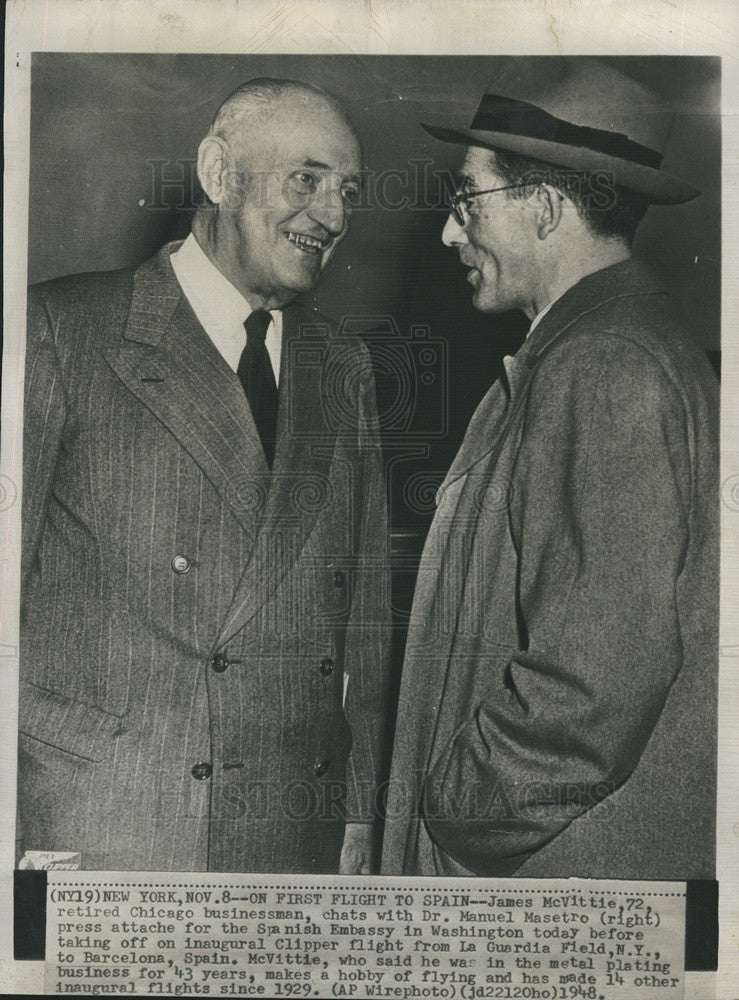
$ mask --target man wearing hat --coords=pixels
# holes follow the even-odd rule
[[[670,120],[653,94],[596,60],[560,60],[541,97],[519,81],[506,96],[486,94],[469,130],[425,126],[432,136],[468,147],[442,238],[468,269],[475,308],[488,314],[520,308],[532,322],[526,341],[482,400],[437,498],[437,509],[420,566],[406,652],[387,811],[383,871],[391,874],[682,879],[714,876],[718,599],[718,384],[705,355],[682,333],[662,292],[631,256],[631,239],[649,204],[678,204],[700,192],[659,169]]]

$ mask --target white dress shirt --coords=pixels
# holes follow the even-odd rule
[[[528,337],[541,320],[551,308],[558,299],[554,299],[537,314],[532,321],[526,336]]]
[[[526,340],[533,330],[557,300],[555,299],[542,309],[533,319],[526,335]],[[503,362],[509,382],[513,383],[515,378],[514,371],[514,358],[508,355],[503,357]]]
[[[236,372],[246,341],[244,322],[253,310],[247,300],[210,260],[191,233],[176,252],[170,258],[175,274],[183,292],[202,326],[231,369]],[[270,310],[272,321],[268,327],[265,342],[275,376],[275,383],[279,384],[280,359],[282,340],[282,311]]]

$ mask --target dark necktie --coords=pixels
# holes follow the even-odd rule
[[[278,402],[278,393],[273,370],[265,342],[266,333],[272,318],[267,311],[259,309],[252,312],[244,323],[247,336],[247,341],[239,362],[237,373],[249,402],[268,465],[271,470],[274,458]]]

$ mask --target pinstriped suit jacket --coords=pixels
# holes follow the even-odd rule
[[[171,271],[171,243],[139,268],[58,279],[33,288],[29,297],[24,454],[23,567],[18,830],[22,849],[81,851],[84,869],[336,871],[345,820],[370,820],[378,774],[388,659],[387,524],[372,375],[366,350],[358,341],[337,338],[316,315],[295,304],[285,309],[277,452],[270,474],[241,385],[200,326]],[[342,708],[344,669],[350,679]]]

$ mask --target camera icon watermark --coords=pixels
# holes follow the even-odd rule
[[[327,323],[304,326],[288,345],[290,370],[315,369],[318,398],[327,435],[357,433],[361,395],[368,391],[376,391],[379,429],[384,441],[396,439],[426,441],[430,438],[442,438],[447,434],[449,404],[448,381],[448,344],[443,338],[432,337],[429,326],[413,325],[408,335],[401,334],[392,315],[347,316],[342,319],[334,337]],[[288,423],[291,435],[297,438],[307,435],[302,407],[287,393]],[[372,367],[358,363],[357,338],[367,345]]]

